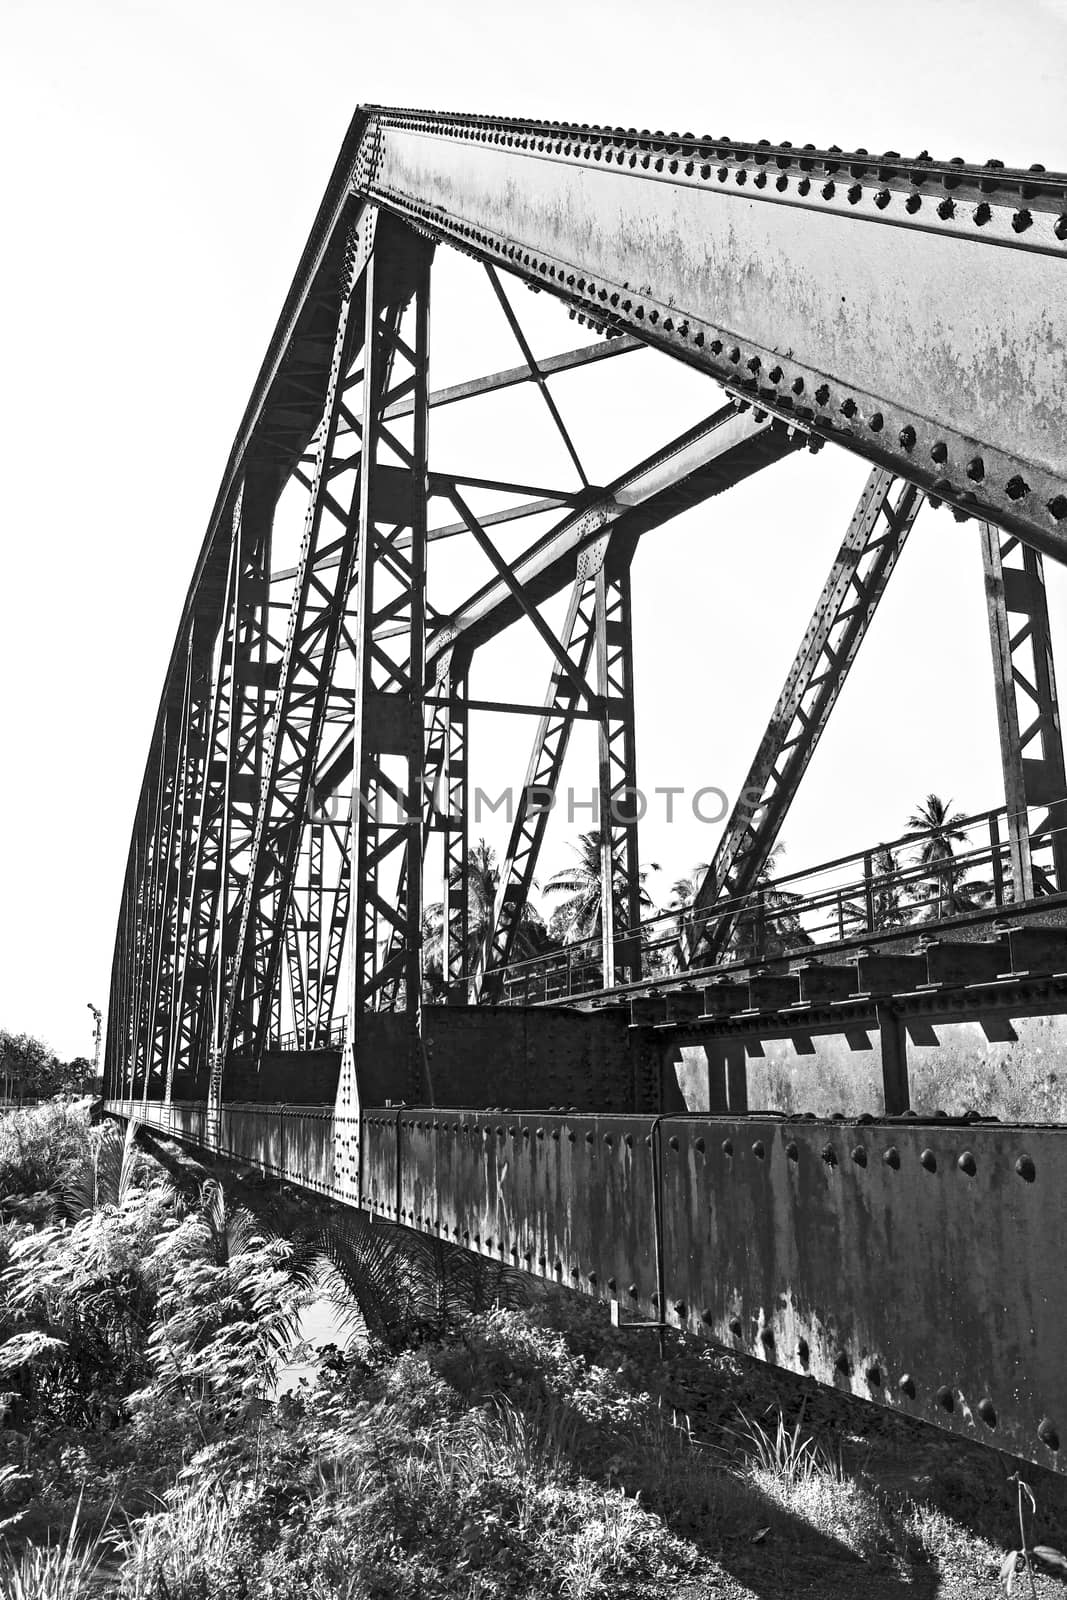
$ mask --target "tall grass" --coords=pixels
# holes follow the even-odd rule
[[[0,1546],[0,1600],[90,1600],[100,1594],[102,1572],[111,1553],[107,1542],[100,1534],[83,1540],[80,1533],[79,1514],[76,1510],[65,1540],[41,1544],[29,1544],[15,1554],[5,1546]]]
[[[742,1428],[737,1432],[748,1458],[742,1475],[765,1496],[768,1503],[867,1560],[892,1551],[903,1555],[907,1542],[881,1497],[846,1472],[839,1454],[803,1430],[804,1404],[791,1428],[780,1409],[771,1425],[741,1413]]]
[[[0,1114],[0,1218],[34,1219],[48,1215],[61,1207],[66,1186],[92,1158],[94,1135],[85,1112],[60,1103],[47,1103],[40,1106]]]

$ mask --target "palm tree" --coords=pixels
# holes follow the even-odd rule
[[[735,959],[760,960],[810,946],[814,942],[801,925],[798,912],[793,909],[804,898],[800,894],[780,887],[775,881],[776,864],[785,851],[785,843],[779,842],[770,851],[757,879],[755,890],[746,898],[747,903],[738,916],[724,952]]]
[[[595,829],[581,834],[572,848],[577,858],[575,864],[558,871],[545,885],[546,892],[567,894],[568,898],[556,907],[549,924],[549,933],[566,944],[595,940],[601,924],[603,830]],[[655,862],[639,872],[639,902],[642,910],[651,909],[651,899],[643,884],[649,870],[660,870]],[[625,885],[620,875],[614,887],[617,903],[625,891]]]
[[[843,907],[843,921],[851,932],[872,932],[887,931],[906,926],[909,919],[907,909],[902,905],[901,865],[891,848],[882,843],[871,855],[872,877],[869,900],[846,902]]]
[[[699,861],[693,867],[689,875],[680,877],[671,885],[668,909],[679,913],[676,924],[677,937],[681,938],[684,931],[692,925],[691,909],[709,869],[709,863]]]
[[[482,837],[467,853],[466,882],[468,902],[468,966],[472,969],[476,958],[493,925],[493,914],[500,881],[500,869],[496,852]],[[423,925],[424,977],[429,991],[426,999],[439,998],[446,988],[443,971],[444,905],[439,902],[426,908]],[[523,960],[544,952],[548,945],[547,931],[536,911],[528,904],[522,908],[514,936],[513,959]],[[462,869],[457,867],[450,875],[450,888],[457,889],[462,886]]]
[[[931,906],[922,920],[940,920],[944,917],[976,909],[990,897],[989,884],[969,879],[955,860],[955,845],[967,843],[964,812],[951,812],[952,802],[943,800],[933,791],[908,819],[908,828],[926,835],[918,851],[918,864],[923,870],[909,891],[914,899],[926,899],[930,888],[936,888],[936,905]]]

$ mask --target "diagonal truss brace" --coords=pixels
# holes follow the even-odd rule
[[[558,664],[550,678],[544,713],[535,732],[531,755],[516,811],[489,928],[476,960],[470,983],[470,1000],[476,1004],[484,997],[487,975],[509,963],[520,923],[531,890],[548,819],[553,806],[584,683],[595,650],[597,571],[603,560],[603,539],[593,550],[581,552],[561,635],[563,649],[574,670],[568,673]]]
[[[687,968],[699,951],[714,961],[728,941],[740,909],[738,902],[757,886],[790,805],[866,633],[922,503],[922,492],[907,482],[895,488],[892,474],[878,467],[870,474],[714,857],[695,898],[679,940],[678,959]]]
[[[1038,893],[1067,890],[1067,780],[1057,698],[1043,560],[1040,552],[983,522],[981,540],[1006,804],[1013,898],[1026,901]],[[1051,876],[1033,861],[1034,849],[1043,845],[1051,849]],[[1045,811],[1031,827],[1029,810]]]

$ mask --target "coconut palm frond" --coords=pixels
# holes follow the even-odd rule
[[[222,1184],[214,1179],[208,1179],[201,1185],[199,1213],[205,1228],[209,1255],[216,1265],[223,1266],[247,1253],[263,1240],[262,1230],[253,1214],[244,1207],[236,1204],[228,1197]]]

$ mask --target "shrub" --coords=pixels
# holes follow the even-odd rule
[[[60,1104],[48,1104],[0,1115],[0,1215],[3,1219],[44,1220],[61,1205],[65,1186],[91,1155],[93,1137],[85,1111]]]

